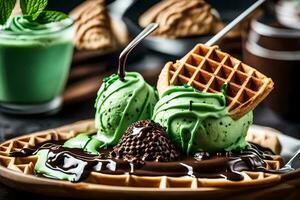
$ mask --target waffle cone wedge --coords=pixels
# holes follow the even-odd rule
[[[223,179],[215,179],[184,177],[168,177],[166,176],[154,177],[127,175],[112,175],[92,172],[88,178],[82,182],[76,184],[66,181],[55,180],[44,178],[34,176],[34,167],[37,160],[37,156],[21,157],[9,157],[9,153],[13,151],[17,151],[23,148],[31,147],[49,140],[66,140],[75,136],[80,133],[94,134],[96,132],[94,124],[94,120],[86,120],[55,129],[35,133],[15,138],[0,144],[0,181],[9,186],[38,193],[68,197],[87,197],[95,199],[102,195],[102,197],[112,197],[125,199],[150,194],[149,198],[155,196],[159,199],[163,199],[167,197],[174,197],[174,199],[181,197],[189,197],[192,199],[198,199],[200,194],[204,197],[216,198],[222,196],[238,194],[242,191],[252,191],[261,188],[267,191],[266,186],[275,186],[280,188],[278,190],[290,191],[294,186],[293,184],[299,184],[300,175],[297,171],[292,175],[281,176],[281,175],[259,172],[251,172],[245,171],[241,172],[244,177],[244,181],[231,181]],[[271,130],[267,129],[261,133],[254,129],[250,129],[247,139],[263,146],[268,147],[279,153],[280,147],[277,137]],[[280,156],[274,156],[272,160],[266,160],[268,169],[279,169],[282,165],[282,160]],[[289,180],[293,183],[287,187]],[[285,187],[279,187],[282,183]],[[266,194],[263,191],[261,195]],[[276,193],[273,188],[272,192]]]
[[[175,63],[169,62],[166,64],[162,70],[157,83],[157,88],[160,95],[171,85],[182,85],[186,84],[191,86],[202,92],[206,92],[217,93],[221,91],[221,86],[227,82],[227,104],[230,116],[234,119],[238,119],[248,112],[253,109],[270,93],[273,88],[273,81],[255,69],[243,63],[230,55],[219,50],[217,46],[209,47],[202,44],[198,44],[186,55]]]
[[[115,51],[119,48],[127,44],[128,40],[128,35],[127,30],[124,26],[121,21],[111,17],[108,13],[105,2],[105,0],[93,0],[91,1],[85,1],[80,4],[76,7],[70,12],[70,16],[74,19],[74,24],[76,35],[75,33],[74,44],[77,50],[83,54],[90,51],[96,51],[99,55]]]

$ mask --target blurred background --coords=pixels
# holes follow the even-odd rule
[[[298,89],[300,82],[298,75],[300,64],[300,31],[299,24],[300,0],[295,0],[269,1],[243,23],[227,35],[219,44],[220,48],[271,77],[275,83],[275,88],[267,99],[255,109],[255,123],[275,128],[286,134],[300,139],[300,125],[299,121],[300,101]],[[17,135],[54,127],[80,120],[94,117],[94,101],[103,77],[115,73],[119,54],[126,43],[129,39],[139,33],[142,29],[138,23],[139,17],[158,1],[130,0],[107,0],[105,7],[117,31],[114,32],[115,37],[128,38],[112,49],[75,49],[70,73],[66,88],[63,95],[64,103],[61,111],[54,115],[18,116],[0,113],[0,141],[6,140]],[[198,42],[205,43],[213,34],[204,34],[196,36],[176,38],[154,37],[148,38],[131,53],[128,59],[127,71],[135,70],[141,72],[149,83],[155,86],[158,74],[167,61],[174,61],[180,58]],[[240,1],[232,0],[223,1],[219,0],[209,0],[208,2],[214,10],[215,15],[224,25],[232,20],[255,1],[251,0],[244,0]],[[84,1],[78,0],[49,0],[49,9],[60,10],[68,13]]]

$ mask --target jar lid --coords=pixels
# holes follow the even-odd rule
[[[300,38],[300,30],[288,28],[283,26],[278,22],[274,16],[265,15],[257,19],[254,19],[251,23],[251,28],[256,32],[261,35],[266,36],[274,37],[287,38]]]

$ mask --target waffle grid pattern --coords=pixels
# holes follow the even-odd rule
[[[230,55],[219,50],[217,46],[212,47],[208,47],[202,44],[198,44],[193,49],[193,50],[180,60],[174,64],[170,64],[169,73],[170,78],[169,81],[169,85],[180,85],[187,84],[201,91],[206,92],[217,93],[221,91],[221,86],[226,83],[228,84],[227,93],[227,102],[229,113],[235,118],[239,118],[254,108],[262,100],[266,97],[273,88],[273,84],[272,80],[253,68],[243,63]]]
[[[261,172],[242,172],[244,179],[243,181],[232,181],[221,179],[210,179],[186,177],[179,177],[181,178],[163,176],[159,177],[152,177],[128,175],[115,175],[103,174],[96,172],[92,172],[90,176],[84,181],[88,183],[104,185],[117,186],[142,187],[163,189],[174,188],[189,188],[194,189],[208,187],[220,187],[262,185],[273,184],[280,181],[280,176],[273,174],[268,174]],[[34,167],[37,160],[37,156],[33,156],[22,158],[17,158],[9,157],[9,152],[20,150],[26,147],[32,147],[48,140],[65,140],[75,136],[81,132],[85,131],[91,134],[95,132],[93,121],[91,120],[77,123],[54,130],[45,131],[16,138],[3,143],[0,146],[0,166],[25,174],[32,175],[34,174]],[[279,160],[274,160],[270,161],[266,161],[268,169],[278,169],[281,165]],[[256,138],[258,137],[252,136],[249,138]]]

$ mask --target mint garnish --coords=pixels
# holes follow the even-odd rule
[[[1,25],[5,24],[8,19],[10,16],[13,10],[16,3],[16,0],[0,0],[0,23]]]
[[[37,19],[40,14],[46,7],[48,3],[48,0],[20,0],[20,5],[23,15],[31,16],[32,20],[33,20]]]
[[[45,24],[47,23],[60,21],[64,19],[68,18],[68,15],[64,13],[57,11],[43,11],[43,13],[42,11],[36,20],[38,23]]]
[[[36,21],[43,24],[60,21],[64,19],[68,18],[68,15],[58,11],[46,11],[44,10],[48,4],[48,0],[20,0],[20,5],[23,15],[28,19],[32,21]],[[0,0],[0,24],[2,25],[6,23],[10,16],[15,6],[16,2],[16,0]]]

